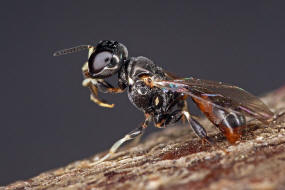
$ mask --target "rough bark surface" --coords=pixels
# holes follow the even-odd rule
[[[129,148],[124,148],[114,155],[111,160],[96,165],[96,160],[105,153],[100,153],[91,158],[75,162],[61,168],[51,171],[45,172],[33,178],[23,181],[18,181],[0,189],[14,190],[31,189],[92,189],[96,190],[107,189],[136,189],[141,190],[145,189],[150,190],[158,189],[162,190],[173,189],[177,190],[192,189],[267,189],[285,189],[285,116],[281,116],[277,122],[268,126],[256,121],[251,121],[248,126],[241,142],[236,145],[230,145],[216,128],[211,125],[207,119],[202,119],[201,123],[206,127],[210,136],[215,139],[220,149],[207,144],[203,145],[199,139],[194,135],[190,128],[184,127],[170,127],[152,135],[142,142],[137,146]],[[285,86],[269,94],[262,99],[274,112],[285,107]],[[221,151],[223,147],[227,152]]]

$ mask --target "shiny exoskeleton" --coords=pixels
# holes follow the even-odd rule
[[[146,114],[151,115],[156,126],[163,127],[169,123],[173,123],[177,121],[181,118],[182,114],[181,113],[185,105],[184,100],[184,96],[180,93],[168,91],[169,92],[165,92],[160,88],[148,85],[145,81],[154,76],[158,79],[163,80],[167,79],[166,75],[161,68],[157,66],[150,60],[144,57],[129,58],[122,69],[119,73],[119,86],[123,87],[127,87],[128,96],[133,105]]]
[[[211,144],[211,141],[202,125],[190,115],[187,106],[186,98],[190,96],[200,109],[214,125],[216,125],[227,138],[230,143],[234,143],[241,139],[242,130],[246,125],[246,116],[253,117],[265,123],[271,122],[274,114],[257,98],[249,93],[238,87],[221,83],[191,78],[180,79],[167,72],[153,63],[150,59],[141,56],[129,58],[127,48],[122,44],[115,41],[104,40],[99,42],[96,46],[84,45],[56,52],[54,55],[61,55],[87,49],[89,50],[88,60],[82,68],[84,78],[83,86],[88,87],[91,93],[91,100],[100,106],[112,108],[115,104],[109,104],[105,101],[98,98],[98,92],[109,93],[120,93],[127,90],[129,99],[135,107],[144,112],[145,120],[142,125],[130,132],[112,146],[108,154],[99,161],[105,160],[115,152],[123,143],[132,139],[142,134],[145,129],[152,121],[156,127],[165,127],[169,124],[178,122],[182,117],[187,120],[197,136]],[[104,79],[118,74],[118,87],[114,87]]]

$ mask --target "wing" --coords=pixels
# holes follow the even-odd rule
[[[264,103],[260,99],[239,87],[219,82],[198,79],[190,78],[181,78],[183,79],[163,80],[155,80],[154,83],[157,86],[165,90],[183,93],[201,101],[203,101],[216,107],[220,109],[237,112],[238,113],[243,113],[264,122],[267,122],[272,119],[274,115]]]

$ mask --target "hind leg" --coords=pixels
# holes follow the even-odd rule
[[[169,124],[178,122],[184,116],[186,120],[190,125],[190,126],[197,136],[199,137],[204,141],[208,142],[209,144],[213,144],[211,140],[207,135],[207,133],[203,126],[196,120],[192,117],[188,111],[181,109],[183,110],[176,110],[170,114],[162,115],[158,115],[154,117],[155,126],[160,128],[164,127]]]
[[[205,141],[210,144],[213,145],[213,144],[212,140],[208,137],[207,133],[203,126],[196,120],[192,117],[188,111],[184,111],[182,112],[186,119],[190,125],[192,129],[195,133],[196,135],[202,139],[202,142],[206,142]]]
[[[182,105],[181,105],[183,112],[189,112],[188,109],[188,105],[186,100],[184,100]],[[183,114],[182,118],[181,119],[183,124],[185,124],[187,119],[185,115]]]

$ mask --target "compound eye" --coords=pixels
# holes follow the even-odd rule
[[[107,51],[103,51],[105,52],[101,52],[96,55],[93,61],[92,66],[94,72],[97,73],[99,72],[106,66],[110,63],[111,63],[112,58],[113,54]]]

